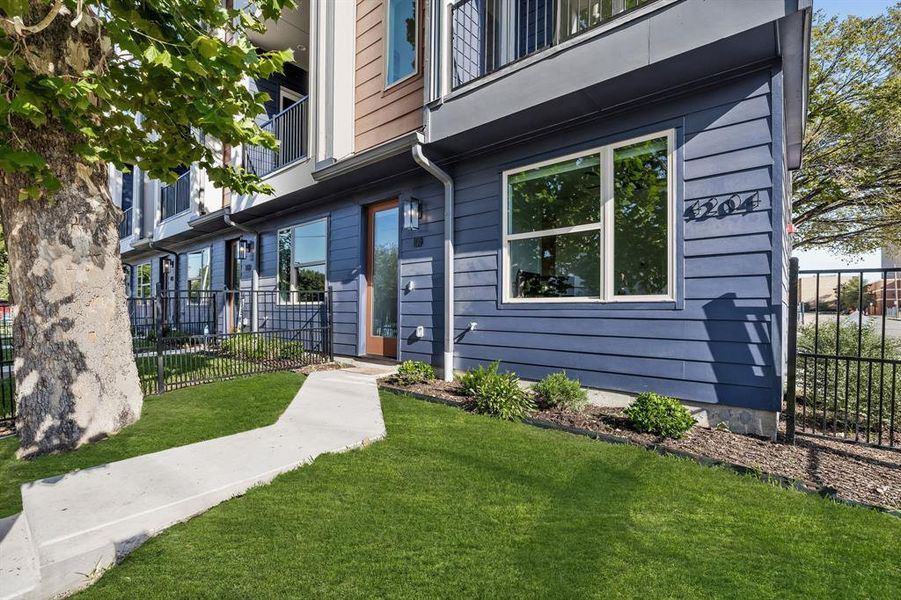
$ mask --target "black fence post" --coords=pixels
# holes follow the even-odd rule
[[[333,289],[330,285],[327,289],[328,300],[327,305],[328,315],[327,313],[328,323],[328,354],[330,362],[334,360],[334,323],[333,316],[334,312],[333,307]]]
[[[153,301],[154,326],[156,337],[157,386],[156,393],[161,393],[165,391],[165,374],[163,337],[164,333],[163,326],[163,290],[159,287],[154,303]]]
[[[786,425],[785,438],[787,443],[794,444],[796,431],[796,413],[797,349],[798,319],[798,306],[799,262],[798,258],[792,257],[789,264],[789,286],[787,336],[787,354],[785,404],[785,421]]]

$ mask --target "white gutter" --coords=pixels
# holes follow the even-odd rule
[[[223,219],[226,224],[239,230],[250,234],[254,236],[254,257],[251,284],[251,332],[258,332],[258,302],[259,278],[260,252],[260,235],[259,231],[235,222],[231,219],[229,214],[224,214]]]
[[[454,183],[450,176],[427,158],[423,153],[421,143],[417,142],[412,148],[412,155],[417,164],[441,182],[444,186],[444,263],[445,267],[444,278],[444,344],[443,377],[445,381],[453,381],[454,331],[454,247],[453,243],[454,233]]]

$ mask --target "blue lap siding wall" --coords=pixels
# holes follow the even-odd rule
[[[449,166],[456,184],[456,246],[455,367],[460,369],[493,360],[531,380],[561,368],[591,387],[632,392],[652,390],[689,400],[777,411],[781,397],[784,242],[784,181],[778,68],[767,68],[669,99],[644,105],[503,149],[494,149],[489,155]],[[676,129],[677,227],[676,301],[667,303],[503,304],[500,235],[502,171],[668,128]],[[434,308],[441,295],[442,206],[438,193],[427,196],[422,248],[413,249],[405,237],[401,273],[404,284],[414,280],[416,289],[403,295],[401,342],[403,357],[440,361],[441,311]],[[714,199],[717,207],[706,217],[691,217],[688,207]],[[425,326],[425,339],[411,338],[417,324]],[[730,197],[738,201],[738,209],[721,208]],[[744,202],[756,197],[756,206]]]
[[[781,394],[786,255],[791,251],[784,237],[788,184],[783,165],[781,75],[777,66],[770,66],[671,97],[649,101],[547,134],[444,165],[456,181],[455,223],[455,368],[463,369],[493,360],[531,380],[561,368],[590,387],[631,392],[653,390],[686,400],[778,411]],[[512,304],[502,302],[501,235],[502,171],[665,129],[676,130],[676,302]],[[334,291],[335,353],[347,355],[363,354],[365,290],[365,204],[410,195],[421,201],[424,210],[419,231],[401,231],[399,357],[441,364],[443,313],[443,198],[441,185],[419,169],[402,174],[385,174],[389,178],[338,198],[323,198],[314,206],[252,224],[261,231],[261,290],[275,289],[278,229],[326,216],[329,222],[328,280]],[[195,248],[211,246],[214,290],[224,285],[224,238],[196,243]],[[691,215],[688,208],[713,200],[716,206],[705,216]],[[181,254],[181,288],[185,287],[186,255]],[[242,287],[250,287],[249,271],[243,271]],[[424,338],[415,337],[416,327],[424,326]]]

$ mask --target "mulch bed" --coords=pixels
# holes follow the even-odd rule
[[[559,428],[613,442],[637,444],[663,453],[685,456],[708,463],[722,464],[741,471],[756,472],[790,486],[847,501],[886,508],[901,516],[897,509],[901,509],[901,452],[835,440],[798,435],[794,446],[777,441],[698,426],[689,431],[681,440],[665,439],[632,430],[621,409],[589,405],[579,414],[556,409],[538,411],[527,421],[534,425]],[[398,386],[389,378],[384,380],[385,386],[461,407],[466,399],[455,382],[432,381],[427,384]]]
[[[326,362],[328,363],[311,364],[295,370],[295,372],[308,375],[314,372],[334,370],[345,368],[345,365],[337,362]]]

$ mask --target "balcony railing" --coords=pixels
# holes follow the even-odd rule
[[[190,208],[191,186],[190,169],[178,177],[174,184],[168,184],[163,186],[161,190],[161,218],[165,219],[186,211]]]
[[[461,0],[452,6],[452,87],[457,88],[527,56],[560,43],[656,0]]]
[[[270,150],[261,146],[244,145],[244,168],[261,177],[307,156],[306,140],[307,124],[307,98],[305,97],[274,116],[260,126],[263,130],[274,134],[279,143],[278,149]]]
[[[123,219],[119,225],[119,239],[123,239],[131,236],[133,231],[133,227],[132,208],[128,207],[123,212]]]

